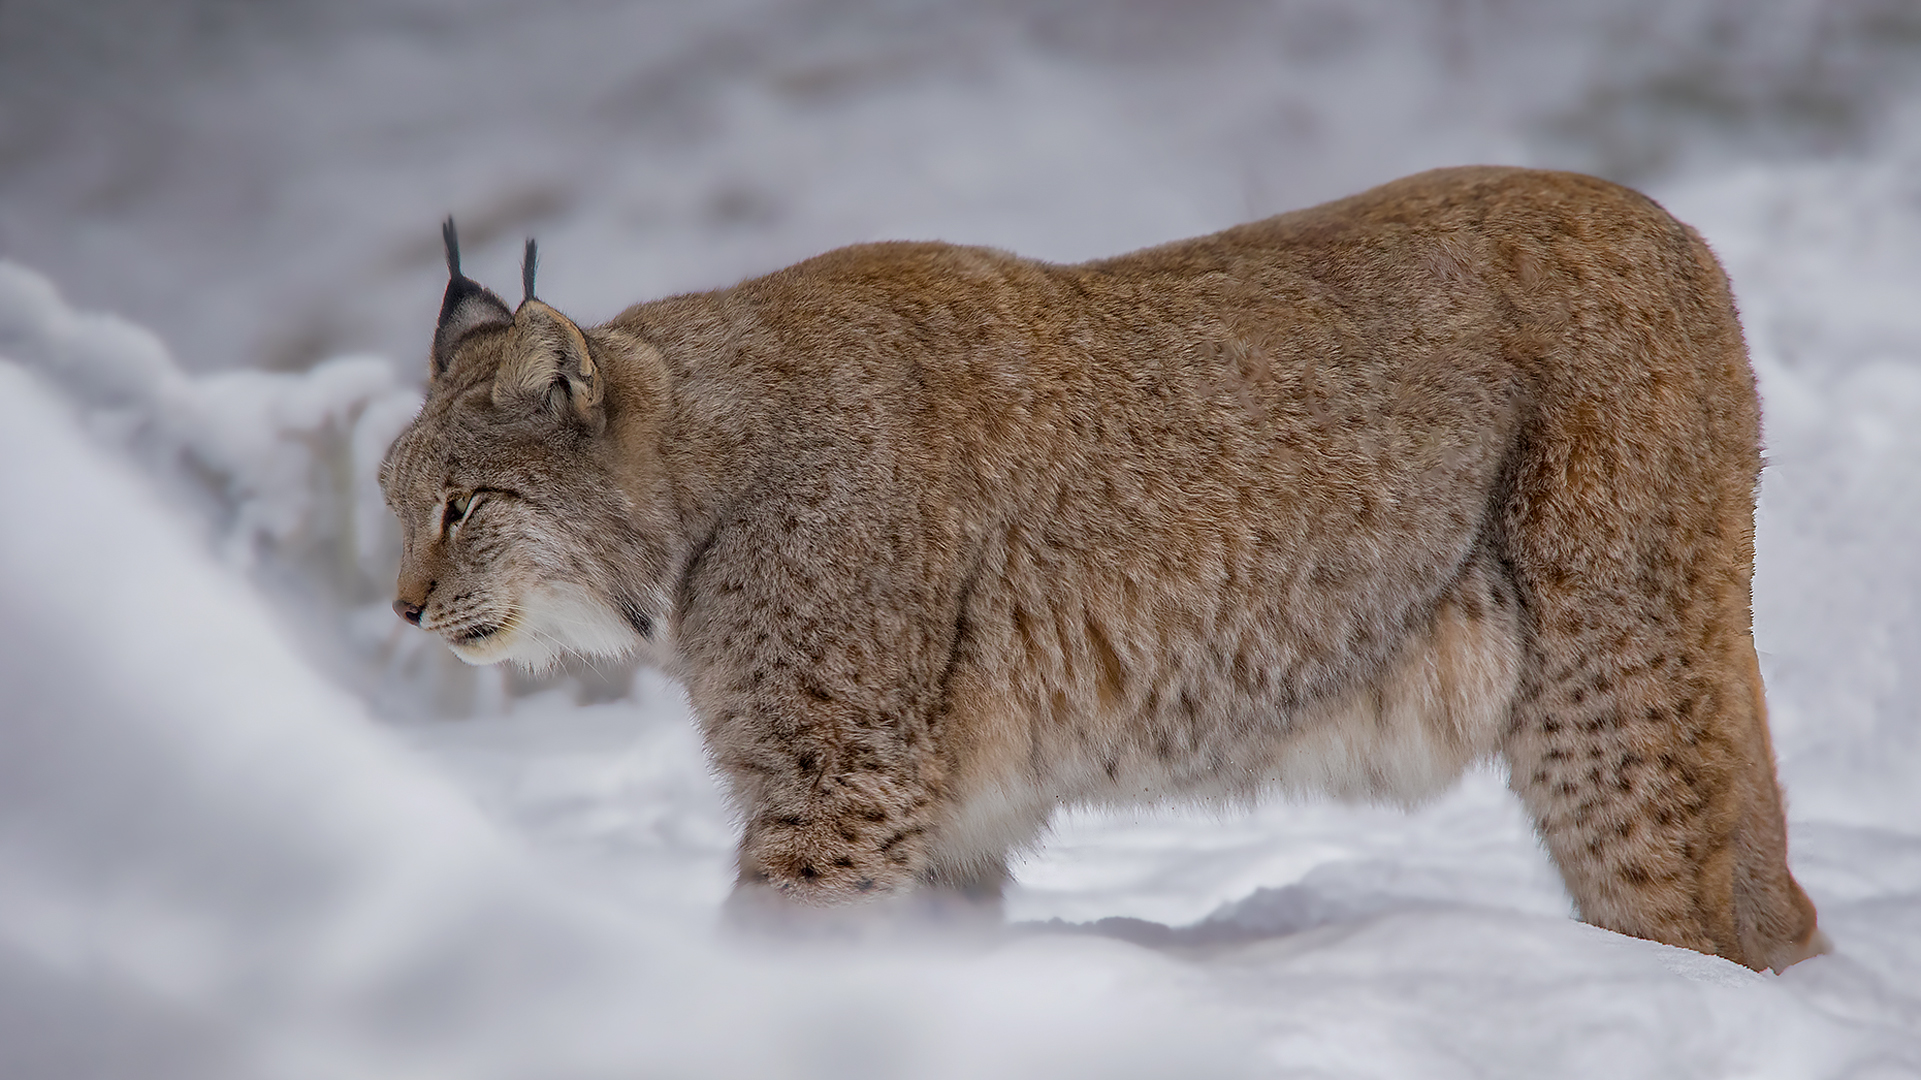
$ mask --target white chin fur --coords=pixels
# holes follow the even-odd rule
[[[450,643],[450,648],[462,661],[479,666],[509,660],[538,673],[553,667],[565,654],[618,659],[631,655],[646,643],[615,609],[588,590],[565,582],[537,586],[520,597],[516,614],[508,626],[488,638],[472,643]]]

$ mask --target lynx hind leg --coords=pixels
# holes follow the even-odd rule
[[[1587,536],[1515,551],[1528,616],[1528,649],[1506,746],[1512,787],[1522,797],[1584,920],[1611,930],[1722,956],[1756,969],[1780,968],[1821,950],[1813,907],[1787,869],[1784,821],[1748,619],[1745,561],[1710,530],[1651,537]],[[1656,491],[1656,499],[1682,499],[1683,493]]]

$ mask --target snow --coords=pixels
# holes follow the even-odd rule
[[[66,111],[43,156],[1,171],[0,240],[31,266],[0,261],[0,1077],[194,1078],[752,1076],[1891,1077],[1921,1072],[1921,353],[1921,101],[1862,37],[1872,5],[1772,4],[1768,26],[1701,58],[1714,4],[1662,6],[1666,39],[1570,34],[1559,6],[1521,19],[1463,4],[1465,27],[1382,3],[1338,8],[1208,5],[1193,27],[1133,12],[1095,27],[1073,3],[918,28],[902,6],[827,34],[807,8],[750,2],[651,9],[580,3],[450,38],[387,32],[410,17],[444,30],[443,8],[421,0],[315,28],[317,45],[261,34],[171,82],[123,70],[159,115],[278,196],[237,199],[176,158],[119,203],[76,195],[134,168],[142,142],[86,134],[102,105],[38,68]],[[463,667],[387,611],[397,541],[372,479],[382,451],[417,406],[420,353],[438,294],[431,229],[447,204],[493,221],[472,268],[504,283],[520,228],[541,224],[544,296],[591,319],[648,294],[713,284],[853,239],[931,234],[1068,259],[1191,233],[1445,160],[1646,166],[1643,185],[1714,244],[1733,276],[1763,394],[1768,457],[1759,512],[1756,624],[1789,809],[1792,857],[1836,950],[1776,976],[1581,925],[1498,769],[1484,768],[1420,812],[1319,802],[1068,814],[1017,868],[1005,926],[942,931],[879,920],[842,939],[776,943],[723,929],[733,831],[677,688],[655,674],[618,669],[540,680]],[[1847,151],[1760,108],[1790,90],[1854,103]],[[1647,110],[1675,71],[1701,70],[1736,118],[1708,126]],[[541,124],[621,91],[645,119]],[[294,365],[271,339],[305,325],[360,328],[314,336]],[[168,338],[65,299],[62,287],[150,319]],[[511,65],[516,49],[551,58],[576,48],[572,64]],[[453,102],[488,115],[449,121]]]

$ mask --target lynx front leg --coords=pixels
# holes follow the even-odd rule
[[[889,566],[864,555],[858,542],[820,512],[782,514],[774,503],[756,509],[769,520],[742,522],[729,540],[718,541],[690,587],[679,639],[685,682],[712,757],[742,823],[737,888],[819,907],[906,891],[923,879],[943,802],[944,773],[935,734],[941,679],[954,651],[927,610],[930,588],[921,570],[898,559]]]

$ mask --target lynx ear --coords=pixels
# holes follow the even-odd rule
[[[449,216],[442,225],[449,277],[432,346],[431,374],[434,379],[442,376],[451,364],[454,350],[460,339],[469,333],[487,326],[510,327],[513,323],[513,314],[497,296],[460,272],[459,251],[453,218]]]
[[[574,322],[542,301],[526,299],[512,318],[518,331],[518,347],[497,371],[492,393],[494,404],[504,408],[534,408],[582,427],[589,434],[597,434],[604,425],[602,375],[592,357],[585,336]]]

